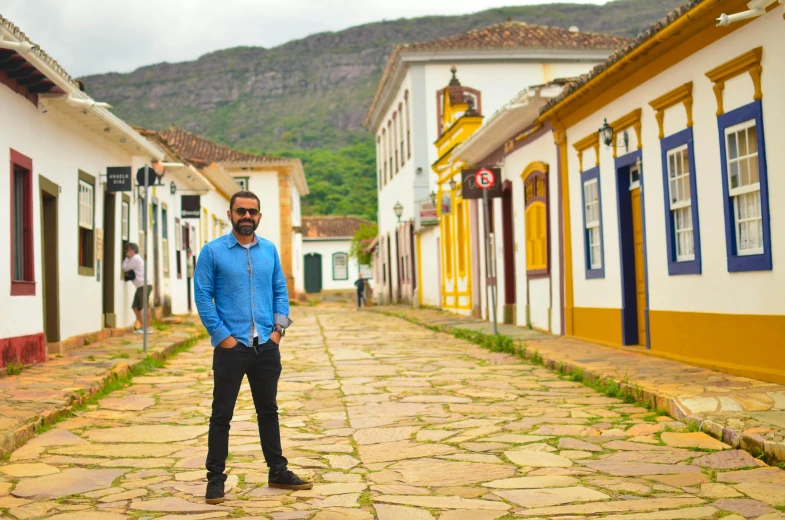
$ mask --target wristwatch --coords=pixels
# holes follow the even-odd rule
[[[275,326],[273,330],[274,332],[278,332],[282,335],[280,336],[283,337],[285,336],[285,331],[286,329],[280,326]]]

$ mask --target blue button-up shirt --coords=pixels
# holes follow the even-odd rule
[[[198,259],[194,276],[195,302],[201,319],[211,337],[211,342],[214,347],[230,336],[247,346],[252,345],[254,326],[261,344],[267,342],[275,325],[290,326],[288,294],[286,281],[275,244],[256,235],[253,244],[247,249],[239,244],[233,232],[206,243]]]

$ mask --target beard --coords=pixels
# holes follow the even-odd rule
[[[242,235],[249,235],[253,234],[258,227],[259,223],[254,221],[250,219],[243,219],[232,222],[233,228],[236,232]]]

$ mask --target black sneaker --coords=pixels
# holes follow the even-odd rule
[[[284,469],[277,472],[270,471],[268,478],[268,486],[271,488],[276,488],[292,490],[304,490],[313,488],[313,484],[305,481],[301,479],[288,469]]]
[[[224,481],[219,478],[214,478],[208,481],[206,493],[205,498],[207,504],[219,504],[225,502],[224,493]]]

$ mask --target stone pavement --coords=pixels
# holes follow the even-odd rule
[[[23,370],[20,374],[0,377],[0,457],[5,456],[33,436],[37,429],[54,421],[59,415],[84,402],[102,388],[106,379],[115,374],[123,375],[145,357],[142,351],[142,336],[129,333],[96,341],[78,349],[50,356],[46,363],[37,364]],[[149,336],[148,353],[157,359],[204,332],[197,317],[176,325],[157,324],[160,330]]]
[[[756,454],[765,453],[770,461],[785,462],[785,386],[723,373],[649,355],[643,350],[612,348],[569,338],[562,338],[510,325],[499,325],[499,333],[526,343],[530,352],[537,350],[547,365],[553,367],[563,366],[565,370],[579,369],[585,373],[600,379],[610,378],[640,394],[644,401],[654,404],[658,409],[666,410],[672,417],[698,423],[701,429],[736,448],[741,448]],[[373,311],[395,315],[427,326],[437,326],[447,329],[460,328],[492,334],[492,324],[476,319],[434,309],[415,309],[399,306],[374,307]]]
[[[290,492],[268,488],[248,384],[243,385],[231,429],[228,502],[218,506],[204,505],[206,434],[211,401],[211,348],[206,340],[168,360],[166,367],[133,379],[131,384],[31,440],[0,465],[0,517],[76,520],[255,518],[329,520],[507,520],[516,518],[577,520],[583,518],[662,520],[696,518],[785,520],[785,473],[672,419],[600,394],[548,369],[386,316],[331,307],[297,308],[293,312],[294,324],[281,348],[284,368],[279,395],[284,451],[294,470],[315,480],[314,490]]]

